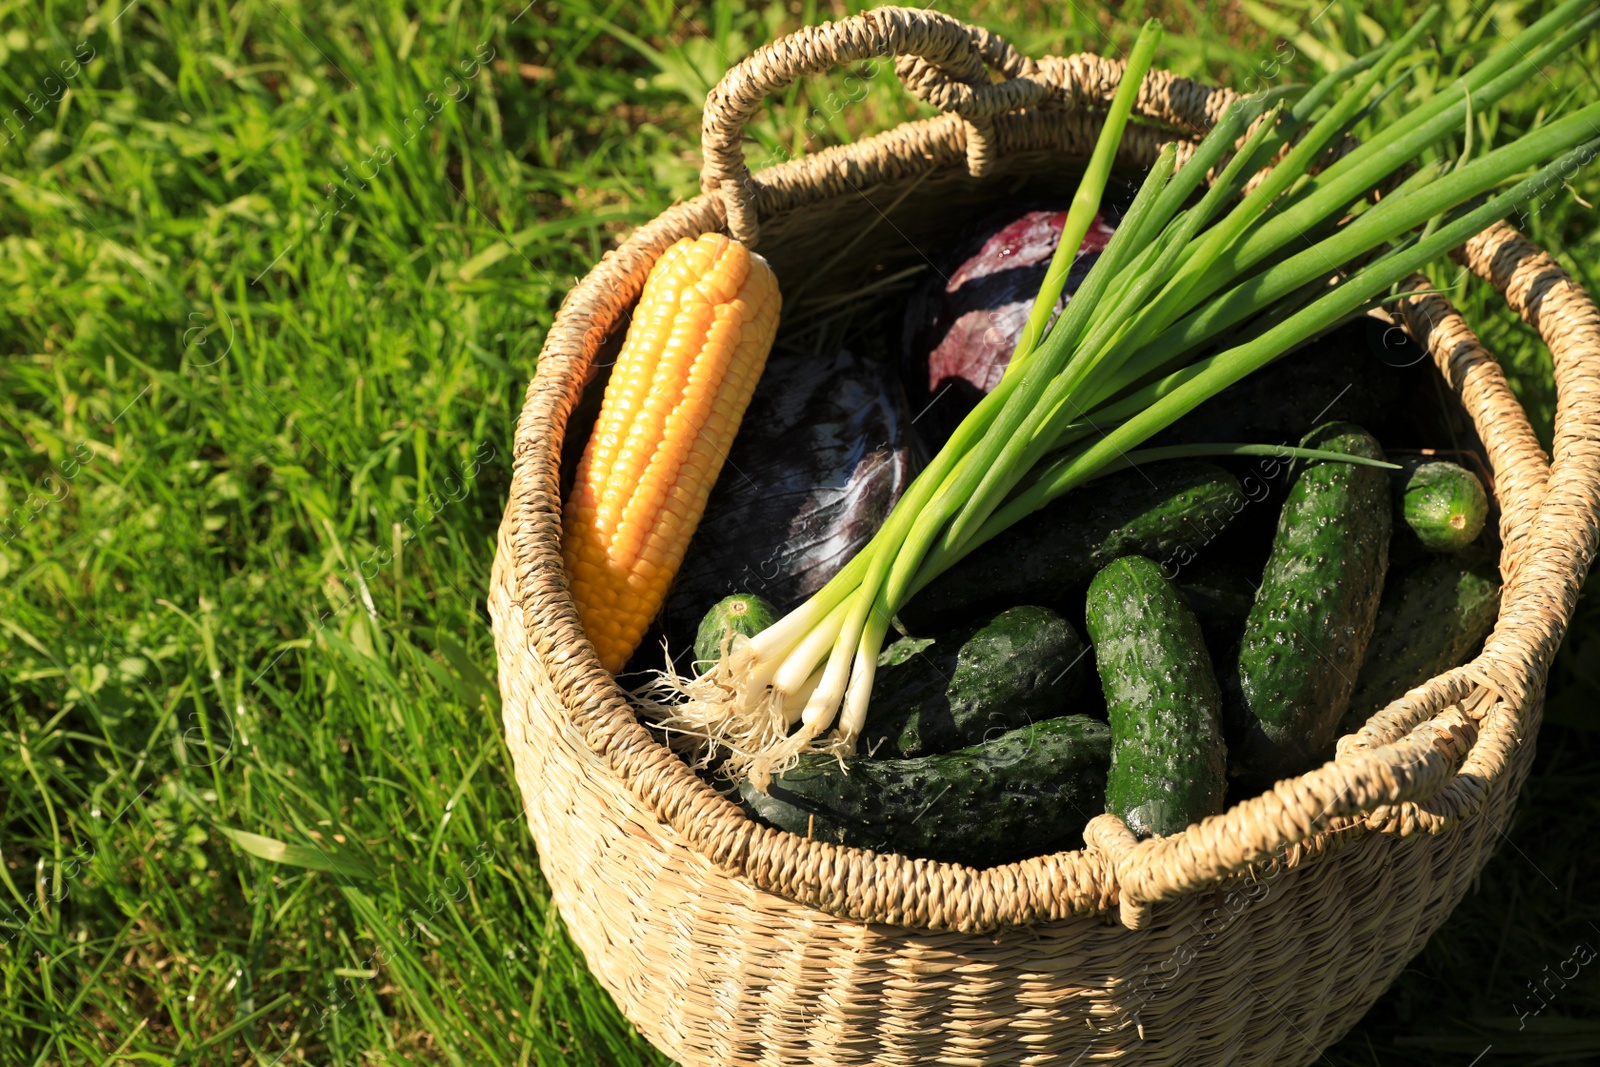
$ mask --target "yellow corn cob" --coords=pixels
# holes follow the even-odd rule
[[[664,601],[762,371],[775,333],[781,302],[776,280],[765,260],[720,233],[679,240],[660,257],[648,277],[606,389],[599,416],[578,468],[564,511],[563,549],[566,567],[582,624],[606,669],[615,673],[626,663]]]

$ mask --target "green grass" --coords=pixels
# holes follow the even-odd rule
[[[81,5],[0,0],[0,100],[12,118],[0,159],[0,901],[0,1060],[4,1063],[631,1064],[658,1060],[594,983],[549,903],[503,744],[484,591],[508,485],[510,432],[543,336],[566,289],[618,236],[696,190],[698,102],[728,64],[777,33],[857,5],[631,2],[445,3],[168,3]],[[1599,782],[1600,615],[1586,606],[1552,679],[1552,714],[1531,788],[1481,886],[1357,1032],[1326,1055],[1335,1065],[1456,1062],[1574,1049],[1568,1063],[1600,1056],[1600,968],[1587,968],[1520,1032],[1513,1003],[1532,1006],[1524,983],[1569,957],[1577,940],[1600,946],[1600,906],[1585,891],[1600,875],[1590,836]],[[1123,49],[1146,13],[1169,18],[1163,65],[1239,85],[1277,52],[1298,78],[1408,21],[1406,4],[1336,4],[1307,28],[1320,3],[1134,6],[1113,19],[1083,7],[1011,0],[939,5],[1002,32],[1031,53]],[[880,64],[860,102],[830,106],[827,80],[796,87],[752,130],[758,156],[777,157],[920,115]],[[1593,291],[1600,290],[1593,167],[1535,217],[1531,229]],[[1546,435],[1553,404],[1544,349],[1477,287],[1460,304],[1505,361]],[[1478,125],[1483,137],[1524,128],[1568,95],[1593,99],[1600,53],[1595,42]],[[1449,2],[1454,32],[1488,40],[1531,19],[1532,4]],[[1446,1051],[1429,1034],[1468,1032]]]

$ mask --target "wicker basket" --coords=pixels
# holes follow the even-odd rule
[[[1547,461],[1496,363],[1442,297],[1418,295],[1402,305],[1407,330],[1424,345],[1477,431],[1494,474],[1505,583],[1500,621],[1479,658],[1408,693],[1340,743],[1338,759],[1174,836],[1138,842],[1110,815],[1091,821],[1085,849],[983,870],[814,843],[752,822],[651,738],[581,632],[561,565],[558,469],[564,431],[600,345],[629,310],[656,255],[678,237],[723,228],[767,254],[782,280],[825,272],[840,291],[860,282],[863,267],[839,252],[849,238],[886,221],[916,246],[949,225],[947,204],[1006,196],[1088,155],[1122,64],[1092,56],[1030,60],[993,35],[925,10],[886,8],[784,37],[738,64],[706,101],[704,195],[669,209],[608,254],[568,296],[548,336],[516,430],[514,476],[490,590],[507,735],[544,872],[575,941],[628,1017],[661,1050],[689,1064],[1308,1063],[1356,1022],[1446,918],[1493,851],[1530,763],[1547,672],[1595,548],[1600,487],[1600,316],[1554,261],[1502,224],[1476,237],[1457,254],[1541,334],[1552,352],[1559,397],[1553,464]],[[768,95],[801,76],[880,56],[896,56],[901,79],[945,114],[749,176],[741,156],[741,128]],[[1164,140],[1190,144],[1237,97],[1159,71],[1146,78],[1118,163],[1132,169],[1149,163]]]

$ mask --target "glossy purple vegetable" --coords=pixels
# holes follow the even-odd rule
[[[827,358],[775,356],[766,367],[669,595],[662,622],[674,654],[692,645],[701,618],[717,601],[735,592],[759,594],[783,612],[808,598],[842,567],[877,530],[920,466],[912,445],[909,410],[902,386],[888,363],[841,350]]]
[[[1054,253],[1066,215],[1065,210],[1040,210],[987,217],[953,251],[909,300],[905,322],[902,371],[920,434],[931,450],[938,448],[981,397],[998,383],[1011,356]],[[1081,246],[1056,311],[1065,305],[1114,231],[1102,214],[1095,217]]]

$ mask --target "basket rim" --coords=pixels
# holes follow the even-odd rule
[[[747,196],[756,218],[775,219],[797,207],[972,162],[969,119],[949,114],[898,126],[879,135],[770,168],[751,180],[674,206],[610,251],[568,295],[545,342],[516,431],[516,464],[500,541],[515,614],[493,620],[511,647],[538,658],[568,719],[632,796],[693,850],[758,887],[840,916],[917,928],[983,930],[1113,910],[1130,926],[1141,926],[1151,905],[1281,861],[1294,867],[1365,833],[1445,832],[1474,814],[1523,733],[1595,548],[1600,394],[1583,380],[1600,362],[1600,315],[1555,262],[1502,223],[1469,242],[1460,256],[1540,332],[1555,359],[1559,404],[1554,467],[1549,468],[1498,366],[1440,295],[1403,300],[1404,325],[1433,355],[1486,440],[1501,502],[1504,587],[1500,620],[1480,656],[1401,697],[1342,743],[1336,760],[1170,837],[1137,842],[1115,817],[1099,815],[1085,832],[1086,848],[983,870],[815,842],[756,823],[696,776],[637,721],[627,696],[599,664],[577,621],[560,562],[560,496],[555,478],[566,421],[600,341],[633,299],[654,257],[676,237],[729,226],[731,200]],[[1060,151],[1097,128],[1097,118],[1082,110],[1039,108],[988,115],[982,137],[991,158],[1051,146]],[[1233,95],[1163,73],[1141,93],[1140,115],[1206,128]],[[1091,55],[1054,60],[1055,69],[1089,72],[1073,85],[1080,98],[1114,90],[1121,64]],[[1146,122],[1130,128],[1121,158],[1146,163],[1172,134]]]

